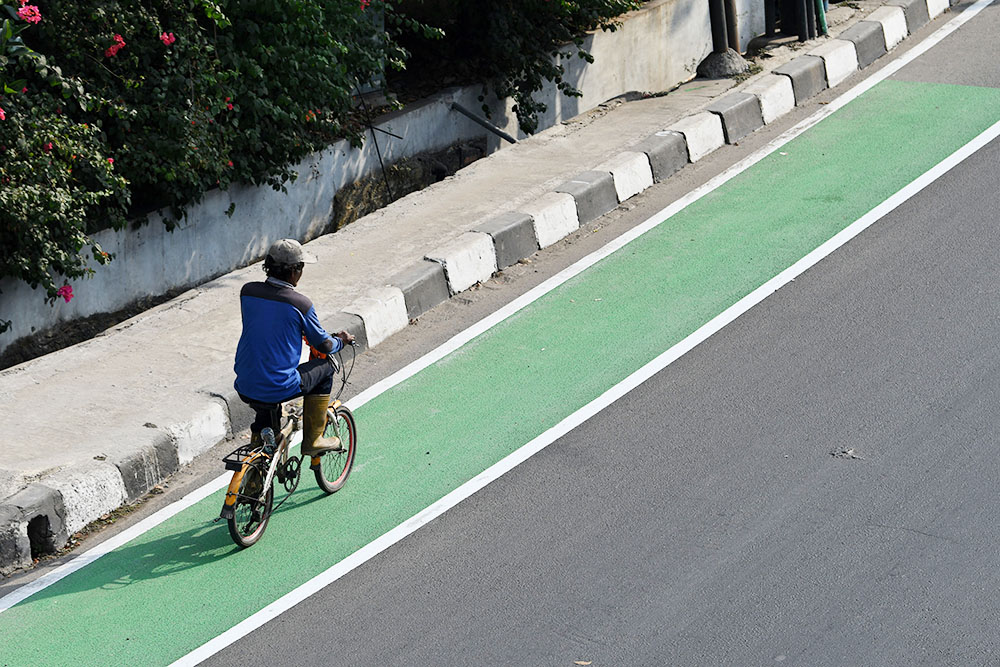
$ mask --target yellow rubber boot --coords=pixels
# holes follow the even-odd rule
[[[328,438],[322,438],[327,422],[327,411],[330,401],[330,394],[324,395],[305,395],[303,401],[303,429],[302,452],[303,456],[311,456],[320,452],[339,448],[340,444],[339,438],[334,437]]]

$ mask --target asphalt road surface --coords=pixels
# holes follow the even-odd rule
[[[689,354],[525,463],[386,552],[209,660],[206,664],[494,665],[766,665],[999,665],[1000,514],[996,497],[1000,482],[1000,352],[1000,208],[997,204],[1000,145],[995,141]],[[998,87],[1000,9],[994,7],[894,77],[899,80]]]
[[[207,665],[941,665],[998,664],[997,460],[998,211],[996,200],[1000,145],[993,140],[890,213],[672,364],[467,499],[206,660]],[[212,494],[0,614],[0,664],[166,664],[185,657],[266,607],[344,560],[559,424],[1000,121],[1000,9],[992,5],[942,43],[758,163],[428,367],[357,408],[362,442],[348,487],[328,500],[308,483],[274,517],[259,545],[238,550],[216,517],[223,492]],[[867,70],[735,146],[724,148],[557,246],[459,302],[448,302],[401,335],[390,351],[363,357],[358,381],[365,387],[578,258],[647,218],[870,75]],[[127,526],[220,472],[215,453],[134,517]],[[884,67],[953,17],[945,14],[872,69]]]

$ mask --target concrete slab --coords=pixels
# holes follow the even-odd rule
[[[725,138],[721,118],[707,110],[684,118],[666,128],[684,135],[688,151],[688,160],[693,163],[725,144]]]
[[[791,79],[796,105],[800,105],[807,100],[827,88],[826,73],[823,59],[817,56],[803,55],[776,69],[776,73],[787,76]]]
[[[823,59],[826,74],[827,84],[830,88],[836,86],[858,70],[858,58],[854,43],[848,40],[834,39],[822,44],[809,52],[810,55],[818,56]]]
[[[564,193],[550,192],[522,206],[521,209],[532,218],[535,235],[540,248],[545,248],[555,243],[579,228],[575,201],[571,194]]]
[[[744,92],[733,92],[708,106],[707,110],[718,115],[722,121],[723,129],[726,143],[733,144],[764,125],[761,109],[761,104],[755,95]]]
[[[354,336],[356,340],[356,352],[360,354],[369,348],[366,330],[362,318],[356,314],[339,311],[323,322],[324,327],[328,332],[335,333],[341,331],[346,331]]]
[[[791,77],[769,73],[753,81],[743,88],[743,92],[756,96],[759,101],[764,123],[768,124],[795,108],[795,97]],[[879,39],[881,39],[881,30],[879,25]]]
[[[870,21],[877,22],[882,25],[885,47],[887,51],[892,49],[902,41],[908,35],[905,15],[902,8],[894,6],[884,6],[877,9],[864,19]]]
[[[649,160],[644,152],[630,151],[625,151],[604,162],[595,169],[599,171],[609,171],[613,178],[618,201],[622,202],[632,197],[653,185],[653,178]]]
[[[199,409],[188,415],[187,419],[168,424],[165,428],[174,441],[180,464],[186,464],[224,438],[230,431],[228,412],[219,400],[204,400]]]
[[[581,225],[591,221],[615,208],[619,202],[614,179],[610,170],[593,170],[583,172],[558,186],[555,191],[572,195],[576,203],[578,220]]]
[[[929,13],[929,4],[934,0],[890,0],[884,4],[887,6],[896,6],[903,9],[907,30],[911,34],[928,23],[931,17]],[[947,7],[947,0],[943,0],[946,9]]]
[[[644,152],[649,160],[655,183],[661,182],[684,167],[688,162],[687,146],[683,135],[676,132],[664,130],[656,133],[631,147],[632,150]]]
[[[871,64],[880,57],[886,53],[885,41],[882,26],[879,22],[862,21],[849,28],[840,34],[838,39],[851,41],[855,46],[859,68],[863,69]],[[914,0],[920,3],[924,0]]]
[[[475,232],[466,232],[457,238],[440,246],[426,255],[427,259],[438,262],[443,265],[450,292],[455,294],[490,278],[497,269],[497,263],[492,238],[487,234]]]
[[[123,504],[127,499],[127,492],[120,473],[115,465],[105,462],[91,461],[90,463],[65,469],[46,480],[46,484],[61,494],[65,514],[64,519],[67,532],[72,534],[87,525],[94,516],[99,516],[109,512]]]
[[[371,288],[364,296],[360,297],[343,310],[345,312],[358,315],[364,323],[369,347],[374,347],[383,341],[407,326],[409,320],[402,290],[393,286]]]
[[[492,238],[497,261],[497,270],[502,270],[535,253],[539,248],[531,216],[521,212],[507,212],[478,225],[472,230],[487,234]],[[604,174],[610,180],[610,174]]]
[[[935,18],[944,12],[950,9],[950,5],[949,0],[926,0],[927,8],[929,16],[931,19]]]
[[[150,489],[178,469],[180,465],[176,447],[172,439],[164,432],[160,432],[161,437],[154,445],[142,447],[138,451],[126,452],[114,452],[109,455],[107,460],[118,468],[124,485],[128,501],[132,502],[140,497]],[[249,423],[250,410],[247,406],[247,413],[242,420]],[[231,420],[234,409],[230,404]],[[240,401],[232,391],[236,402]]]
[[[447,300],[450,296],[443,266],[439,263],[425,260],[420,260],[395,275],[390,279],[389,284],[398,287],[403,293],[408,318],[415,319],[431,308]]]
[[[0,575],[7,575],[17,569],[31,567],[32,561],[32,542],[36,542],[36,549],[46,552],[54,552],[65,543],[72,531],[67,531],[64,519],[65,513],[61,494],[56,490],[35,482],[0,504]]]

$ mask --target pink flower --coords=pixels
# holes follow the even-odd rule
[[[57,296],[64,298],[65,302],[69,302],[73,297],[72,288],[70,285],[66,284],[58,289],[56,292]]]
[[[26,5],[26,0],[22,3],[22,7],[17,12],[18,17],[19,17],[25,21],[31,23],[36,24],[42,20],[38,7],[33,5]]]
[[[175,42],[176,40],[174,33],[170,33],[162,32],[159,38],[164,45],[169,46]]]
[[[23,94],[27,92],[28,90],[27,86],[23,87],[21,93]]]
[[[112,158],[108,158],[107,160],[110,166],[114,164],[114,159]]]
[[[115,44],[109,47],[105,52],[105,56],[109,58],[115,56],[120,50],[126,46],[126,43],[120,34],[115,34],[114,37]]]
[[[6,119],[6,115],[1,106],[0,108],[0,121],[4,120]]]
[[[229,167],[233,167],[234,165],[234,164],[231,159],[227,163],[227,164]]]
[[[366,9],[370,4],[372,0],[360,0],[360,7],[362,11]]]
[[[47,152],[51,151],[53,147],[53,143],[52,142],[48,142],[43,145],[43,151]]]
[[[227,103],[227,110],[233,111],[232,110],[234,109],[234,105],[231,103]]]

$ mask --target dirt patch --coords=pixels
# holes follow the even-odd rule
[[[334,209],[329,229],[335,231],[352,222],[379,209],[412,192],[420,190],[449,176],[486,155],[486,138],[481,138],[455,144],[442,151],[425,153],[401,160],[380,170],[361,180],[341,188],[334,197]]]

